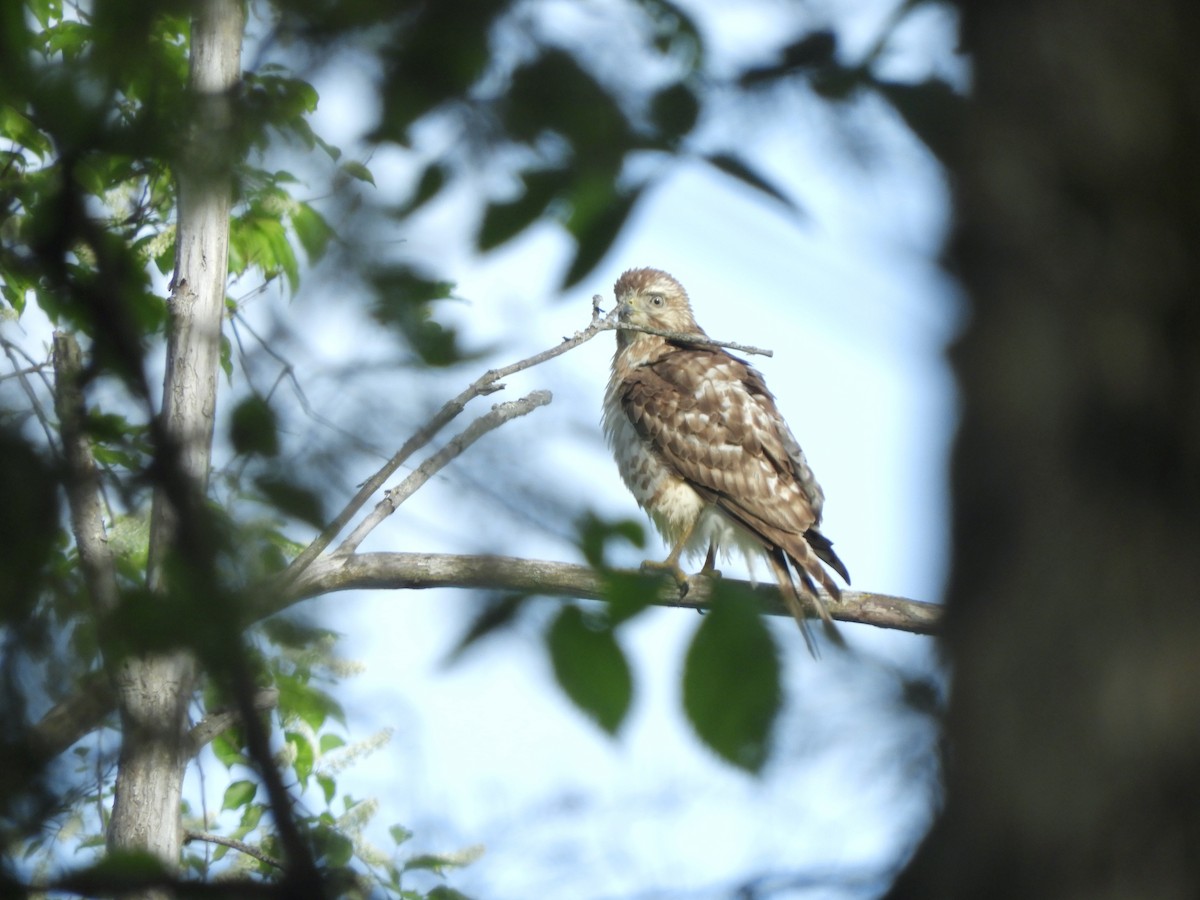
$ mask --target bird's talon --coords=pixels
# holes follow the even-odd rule
[[[678,586],[680,598],[685,597],[690,588],[689,576],[676,564],[668,560],[661,562],[650,560],[643,561],[640,567],[643,572],[652,573],[656,572],[669,574]]]

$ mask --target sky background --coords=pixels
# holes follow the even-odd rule
[[[712,336],[773,349],[773,358],[755,357],[826,492],[825,526],[859,589],[938,602],[947,568],[947,455],[955,418],[955,393],[943,352],[963,321],[962,301],[936,261],[949,226],[948,185],[935,161],[882,104],[868,100],[836,113],[797,86],[780,89],[758,103],[717,102],[698,140],[701,150],[738,150],[798,202],[800,215],[699,164],[683,164],[644,199],[599,269],[568,293],[557,291],[574,247],[559,225],[547,222],[482,258],[470,250],[481,193],[497,186],[487,172],[449,192],[420,214],[376,236],[380,252],[423,261],[457,286],[437,313],[480,358],[433,374],[404,368],[396,339],[364,314],[366,296],[329,267],[311,273],[295,301],[268,290],[243,299],[246,319],[291,361],[313,409],[386,458],[438,407],[486,369],[542,351],[589,324],[593,293],[611,305],[611,284],[626,267],[652,266],[672,272],[688,289],[698,321]],[[783,654],[785,698],[771,763],[757,779],[720,762],[694,738],[680,708],[680,676],[696,613],[653,609],[623,627],[620,637],[635,670],[634,708],[615,740],[603,735],[556,687],[540,633],[561,602],[542,599],[512,631],[485,641],[451,668],[443,660],[481,603],[470,591],[341,593],[306,603],[304,614],[343,633],[337,652],[363,669],[338,689],[355,742],[391,729],[390,740],[338,776],[342,790],[381,805],[370,840],[387,847],[386,826],[398,822],[415,831],[410,852],[451,852],[483,844],[484,855],[449,883],[480,900],[727,897],[752,882],[764,897],[875,897],[924,831],[936,798],[935,734],[927,717],[905,701],[912,684],[940,680],[930,640],[863,626],[842,626],[851,651],[810,659],[793,621],[771,621]],[[447,440],[493,403],[546,387],[555,402],[481,440],[372,533],[360,549],[503,554],[580,563],[571,523],[584,512],[643,521],[604,444],[599,413],[614,343],[608,333],[564,356],[509,379],[506,392],[477,400],[441,438]],[[893,7],[882,0],[835,3],[690,1],[714,70],[728,69],[815,26],[833,25],[850,60],[876,40]],[[369,64],[345,56],[311,74],[322,99],[313,128],[353,157],[378,108]],[[916,12],[898,32],[879,74],[916,80],[935,72],[962,86],[966,78],[949,12],[933,5]],[[551,2],[538,6],[543,27],[614,65],[633,28],[618,2]],[[331,496],[345,498],[382,463],[368,453],[346,453],[342,434],[304,416],[290,418],[292,451],[324,454]],[[433,126],[412,151],[382,150],[369,159],[381,201],[401,199],[427,159],[449,138]],[[219,809],[224,782],[213,764],[188,776],[187,796]],[[650,529],[646,553],[626,547],[611,560],[630,567],[666,552]],[[32,312],[20,324],[33,343],[47,329]],[[266,388],[274,363],[258,356],[251,366]]]
[[[314,279],[288,313],[304,323],[305,387],[317,409],[390,453],[434,408],[484,370],[543,350],[588,324],[593,293],[611,302],[611,284],[625,267],[652,266],[669,270],[688,288],[698,320],[712,336],[774,349],[774,358],[754,357],[827,492],[825,525],[859,588],[937,602],[946,573],[946,461],[956,401],[943,350],[961,323],[961,303],[936,261],[948,227],[948,188],[935,161],[882,104],[867,101],[835,115],[799,88],[747,107],[728,102],[708,120],[701,141],[712,150],[736,146],[799,202],[801,217],[701,165],[682,165],[646,199],[598,270],[565,295],[556,290],[574,248],[557,224],[541,224],[512,244],[480,258],[468,246],[486,177],[460,188],[379,241],[456,282],[457,301],[440,306],[438,320],[459,328],[466,348],[490,348],[484,359],[416,380],[393,367],[393,338],[347,308],[328,280]],[[728,896],[750,881],[772,897],[861,897],[880,893],[929,820],[937,788],[931,722],[904,702],[907,683],[937,677],[929,640],[855,625],[844,629],[852,651],[812,661],[790,620],[771,623],[784,652],[786,703],[772,761],[759,779],[721,764],[695,740],[682,714],[678,685],[696,614],[654,609],[623,629],[623,644],[635,667],[633,712],[614,741],[590,723],[557,691],[539,632],[559,604],[548,600],[511,633],[489,640],[450,669],[441,662],[479,605],[479,597],[463,591],[337,594],[310,604],[309,612],[345,634],[338,651],[366,668],[341,690],[355,739],[392,727],[391,741],[339,777],[345,790],[380,799],[379,830],[397,820],[416,832],[412,848],[443,853],[482,843],[487,852],[449,882],[476,897],[679,898]],[[361,549],[500,553],[581,563],[571,538],[571,517],[586,511],[642,520],[606,449],[598,421],[613,339],[605,334],[562,358],[509,379],[505,393],[477,401],[445,440],[493,403],[548,387],[555,403],[483,439],[370,536]],[[753,56],[810,25],[834,23],[849,58],[875,40],[891,6],[874,2],[829,6],[763,2],[736,6],[690,2],[716,67]],[[374,122],[370,70],[351,59],[321,72],[316,130],[346,148]],[[930,9],[903,28],[883,70],[894,77],[962,76],[949,14]],[[382,198],[400,198],[419,169],[421,145],[413,152],[381,151],[370,161]],[[615,4],[593,3],[549,17],[565,36],[581,25],[619,42],[623,23],[606,13]],[[373,381],[366,394],[345,384],[346,359],[360,360]],[[646,554],[630,549],[614,561],[630,565],[666,552],[653,534]],[[356,485],[378,464],[364,458],[345,480]],[[426,133],[426,153],[435,152],[441,135]]]

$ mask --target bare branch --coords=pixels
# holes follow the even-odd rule
[[[551,401],[550,391],[540,390],[531,393],[520,400],[494,405],[490,411],[473,422],[461,433],[423,463],[396,487],[390,490],[369,515],[365,517],[334,554],[340,556],[353,553],[369,533],[432,477],[482,436],[510,420],[527,414]]]
[[[549,360],[587,342],[600,333],[615,328],[612,315],[601,317],[598,307],[593,307],[592,324],[554,347],[512,364],[486,372],[454,398],[446,403],[425,425],[409,438],[396,454],[363,485],[347,505],[323,531],[296,557],[282,575],[282,584],[286,586],[298,577],[334,539],[364,504],[411,455],[424,446],[464,409],[468,402],[478,396],[492,393],[504,387],[500,379]]]
[[[114,558],[107,541],[99,481],[89,440],[84,428],[86,410],[80,384],[82,365],[79,345],[73,336],[64,332],[54,332],[55,405],[68,474],[67,489],[72,525],[84,578],[97,609],[104,616],[116,607],[119,595]]]
[[[325,556],[315,562],[285,592],[261,592],[263,602],[249,614],[252,621],[264,619],[304,600],[335,591],[422,589],[452,587],[510,591],[549,596],[603,599],[601,576],[587,566],[507,557],[404,553],[371,553],[337,557]],[[101,673],[95,673],[86,679],[79,692],[47,713],[33,730],[32,749],[42,758],[52,758],[94,729],[113,708],[113,691]],[[831,615],[837,620],[924,635],[936,634],[941,626],[942,606],[883,594],[846,590],[839,601],[825,597]],[[661,606],[704,609],[711,594],[711,581],[695,576],[686,597],[681,599],[671,583],[665,585],[653,602]],[[788,616],[776,588],[765,584],[754,587],[765,614]]]
[[[223,709],[208,714],[188,732],[187,740],[190,745],[189,755],[193,756],[214,739],[241,721],[240,711],[234,709]],[[255,693],[253,699],[253,708],[259,712],[277,708],[279,699],[279,692],[277,688],[263,688]]]
[[[480,588],[553,596],[604,599],[602,575],[587,566],[507,557],[406,553],[370,553],[341,557],[326,557],[314,563],[292,587],[289,597],[276,596],[269,601],[278,607],[258,609],[257,615],[266,616],[306,598],[341,590],[362,589],[424,589],[442,587]],[[832,616],[837,620],[921,634],[933,634],[938,630],[943,607],[888,595],[845,590],[840,601],[823,595]],[[711,596],[712,579],[693,576],[687,596],[680,598],[673,582],[667,581],[652,603],[660,606],[705,609]],[[733,582],[753,590],[759,598],[764,614],[789,616],[774,585]]]
[[[185,842],[196,841],[201,841],[229,847],[254,858],[263,863],[282,870],[284,867],[282,861],[265,853],[259,848],[246,842],[211,833],[198,831],[191,829],[185,829],[184,834]]]
[[[26,395],[30,403],[30,407],[38,420],[45,434],[51,452],[55,451],[57,447],[51,422],[33,386],[30,381],[26,370],[20,368],[16,357],[19,352],[32,366],[35,362],[17,346],[9,341],[0,339],[0,343],[14,368],[13,376],[17,377],[22,390]],[[39,368],[34,368],[33,373],[45,377],[44,372]]]
[[[115,690],[106,672],[94,671],[84,676],[76,692],[50,709],[29,732],[28,743],[30,750],[37,758],[52,759],[97,728],[115,708]]]

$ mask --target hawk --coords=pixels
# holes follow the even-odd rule
[[[603,426],[623,480],[671,548],[666,560],[643,565],[669,571],[683,587],[688,582],[678,562],[683,554],[708,549],[701,575],[713,574],[717,552],[735,549],[766,559],[811,651],[816,650],[807,626],[806,599],[833,637],[840,641],[816,584],[836,598],[841,594],[822,561],[849,583],[848,571],[819,529],[825,497],[796,439],[779,412],[761,374],[743,360],[717,347],[631,330],[620,330],[604,403]],[[624,272],[614,286],[620,323],[705,337],[694,317],[685,288],[667,272],[641,267]]]

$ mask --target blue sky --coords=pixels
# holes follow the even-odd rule
[[[380,798],[380,827],[399,820],[416,831],[415,848],[441,852],[483,843],[487,853],[450,883],[481,898],[720,897],[751,876],[832,878],[834,887],[784,886],[770,896],[869,897],[886,885],[876,880],[917,840],[931,812],[933,733],[900,703],[904,677],[933,673],[930,641],[864,627],[845,629],[853,652],[810,660],[792,622],[772,624],[784,653],[787,701],[773,762],[758,780],[724,766],[695,741],[680,711],[678,676],[696,615],[659,609],[631,624],[622,638],[635,667],[635,709],[616,740],[610,740],[567,703],[556,689],[537,629],[558,601],[511,634],[489,641],[452,669],[439,664],[479,601],[466,592],[346,594],[315,601],[308,611],[346,633],[340,651],[366,668],[344,688],[354,739],[390,726],[392,741],[340,777],[352,794]],[[572,248],[559,227],[548,222],[490,256],[474,256],[467,241],[477,198],[465,187],[396,230],[408,257],[438,260],[438,273],[454,279],[461,302],[445,304],[438,317],[460,328],[467,346],[495,348],[485,360],[421,382],[428,404],[441,403],[485,368],[542,350],[587,324],[592,293],[609,297],[613,280],[626,267],[648,265],[670,270],[688,287],[699,322],[715,337],[772,348],[773,359],[756,358],[827,492],[826,528],[861,589],[937,601],[946,572],[946,457],[954,420],[954,389],[942,354],[962,317],[960,300],[935,261],[948,226],[948,190],[934,160],[881,105],[865,102],[836,117],[798,89],[756,109],[730,106],[710,121],[704,139],[717,148],[735,142],[799,202],[802,219],[700,165],[683,166],[645,200],[600,269],[566,296],[555,293]],[[489,437],[408,502],[361,548],[502,553],[580,562],[561,529],[510,516],[477,490],[481,479],[497,494],[520,495],[534,485],[553,500],[544,521],[558,523],[563,509],[641,518],[603,444],[598,415],[613,345],[608,334],[560,359],[510,379],[506,394],[486,399],[461,420],[537,387],[554,391],[555,403]],[[319,376],[353,356],[388,359],[389,338],[330,298],[328,282],[316,282],[290,310],[313,356],[307,387],[320,412],[349,424],[369,406],[386,449],[400,444],[424,408],[409,397],[411,373],[379,371],[371,398],[345,394],[341,382]],[[764,2],[740,5],[692,3],[716,60],[734,61],[806,23],[834,22],[851,52],[872,42],[889,6],[874,2],[828,6]],[[897,77],[936,71],[963,77],[952,55],[953,21],[933,9],[906,26],[886,66]],[[368,74],[350,63],[331,70],[323,84],[317,131],[345,146],[370,123]],[[416,168],[412,157],[382,152],[371,162],[382,196],[399,195]],[[365,460],[346,480],[356,483],[372,471]],[[631,550],[620,561],[635,566],[642,556]],[[611,4],[587,4],[601,18]]]

